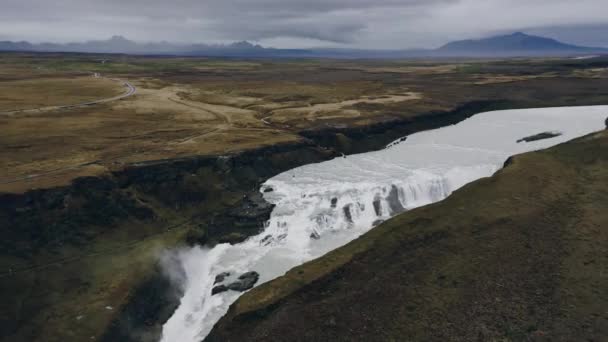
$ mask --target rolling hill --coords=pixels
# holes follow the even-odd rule
[[[460,56],[524,56],[537,55],[541,56],[548,55],[563,55],[585,53],[599,53],[608,51],[602,48],[584,47],[562,43],[554,39],[530,35],[521,32],[517,32],[509,35],[496,36],[478,40],[464,40],[451,42],[437,49],[436,52],[441,55]]]

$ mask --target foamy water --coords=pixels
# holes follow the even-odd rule
[[[608,115],[608,106],[592,106],[496,111],[479,114],[456,125],[410,135],[406,141],[392,144],[384,150],[355,155],[300,167],[281,174],[267,181],[260,190],[272,188],[271,192],[264,192],[265,199],[276,205],[263,232],[237,245],[222,244],[211,249],[195,248],[179,251],[176,255],[185,273],[185,279],[180,285],[185,293],[177,310],[163,328],[162,342],[197,342],[202,340],[233,303],[242,293],[230,291],[210,296],[216,274],[228,271],[234,274],[256,271],[261,275],[257,285],[280,276],[293,267],[320,256],[351,241],[382,221],[403,211],[442,200],[458,188],[477,179],[493,175],[510,155],[549,147],[603,128],[605,119]],[[561,132],[560,136],[528,143],[516,143],[521,138],[548,131]]]

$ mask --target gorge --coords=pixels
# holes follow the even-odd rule
[[[260,278],[256,286],[280,276],[292,268],[320,256],[355,239],[383,221],[402,212],[442,200],[464,185],[477,179],[490,176],[501,167],[507,158],[513,155],[549,147],[601,129],[608,110],[608,106],[568,107],[484,112],[455,125],[414,134],[390,144],[383,150],[337,158],[321,163],[302,166],[283,173],[265,182],[260,190],[267,201],[276,205],[262,233],[237,244],[220,244],[210,249],[196,248],[174,251],[173,258],[179,260],[182,275],[177,285],[183,292],[180,306],[163,328],[163,341],[198,341],[203,339],[242,293],[230,291],[212,295],[216,275],[226,272],[237,275],[253,271],[259,273]],[[524,138],[550,131],[559,133],[545,139],[517,142]]]

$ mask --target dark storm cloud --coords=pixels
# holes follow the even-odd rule
[[[192,39],[249,39],[256,40],[280,37],[306,38],[334,42],[351,42],[359,31],[365,28],[367,24],[360,14],[370,9],[389,8],[406,8],[422,4],[445,3],[452,0],[383,0],[379,1],[357,0],[322,0],[302,1],[276,0],[208,0],[204,1],[190,0],[159,1],[149,0],[132,0],[128,1],[110,0],[101,1],[61,0],[50,2],[46,0],[3,0],[5,4],[0,16],[5,22],[10,21],[33,22],[33,26],[39,27],[42,21],[54,26],[67,26],[63,23],[72,23],[75,30],[83,26],[85,31],[103,31],[112,31],[112,27],[133,26],[136,35],[137,28],[148,26],[154,31],[159,27],[173,30],[181,35],[182,31]],[[64,32],[68,36],[77,36],[76,32]],[[172,36],[169,31],[165,36]],[[136,37],[142,39],[147,37]]]
[[[469,37],[479,37],[490,33],[527,28],[532,30],[546,28],[549,33],[559,34],[561,28],[591,25],[608,27],[608,0],[495,0],[269,0],[54,0],[0,0],[0,32],[5,39],[17,39],[63,41],[107,38],[116,33],[141,41],[219,42],[245,39],[283,46],[314,45],[341,45],[363,47],[382,47],[435,46],[448,40]]]

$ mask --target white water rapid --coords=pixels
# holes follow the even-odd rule
[[[276,205],[270,220],[262,233],[236,245],[221,244],[211,249],[195,248],[178,252],[177,256],[185,272],[184,293],[180,306],[163,328],[162,342],[197,342],[202,340],[241,293],[232,290],[211,296],[214,279],[217,274],[228,271],[236,275],[255,270],[261,275],[257,285],[282,275],[290,269],[347,243],[370,229],[376,224],[400,212],[441,200],[460,187],[479,178],[490,176],[512,155],[552,146],[603,128],[608,112],[608,106],[592,106],[498,111],[479,114],[456,125],[410,135],[404,142],[391,144],[384,150],[345,157],[300,167],[281,174],[267,181],[262,188],[265,198]],[[516,140],[543,132],[554,132],[562,134],[552,138],[525,143]]]

